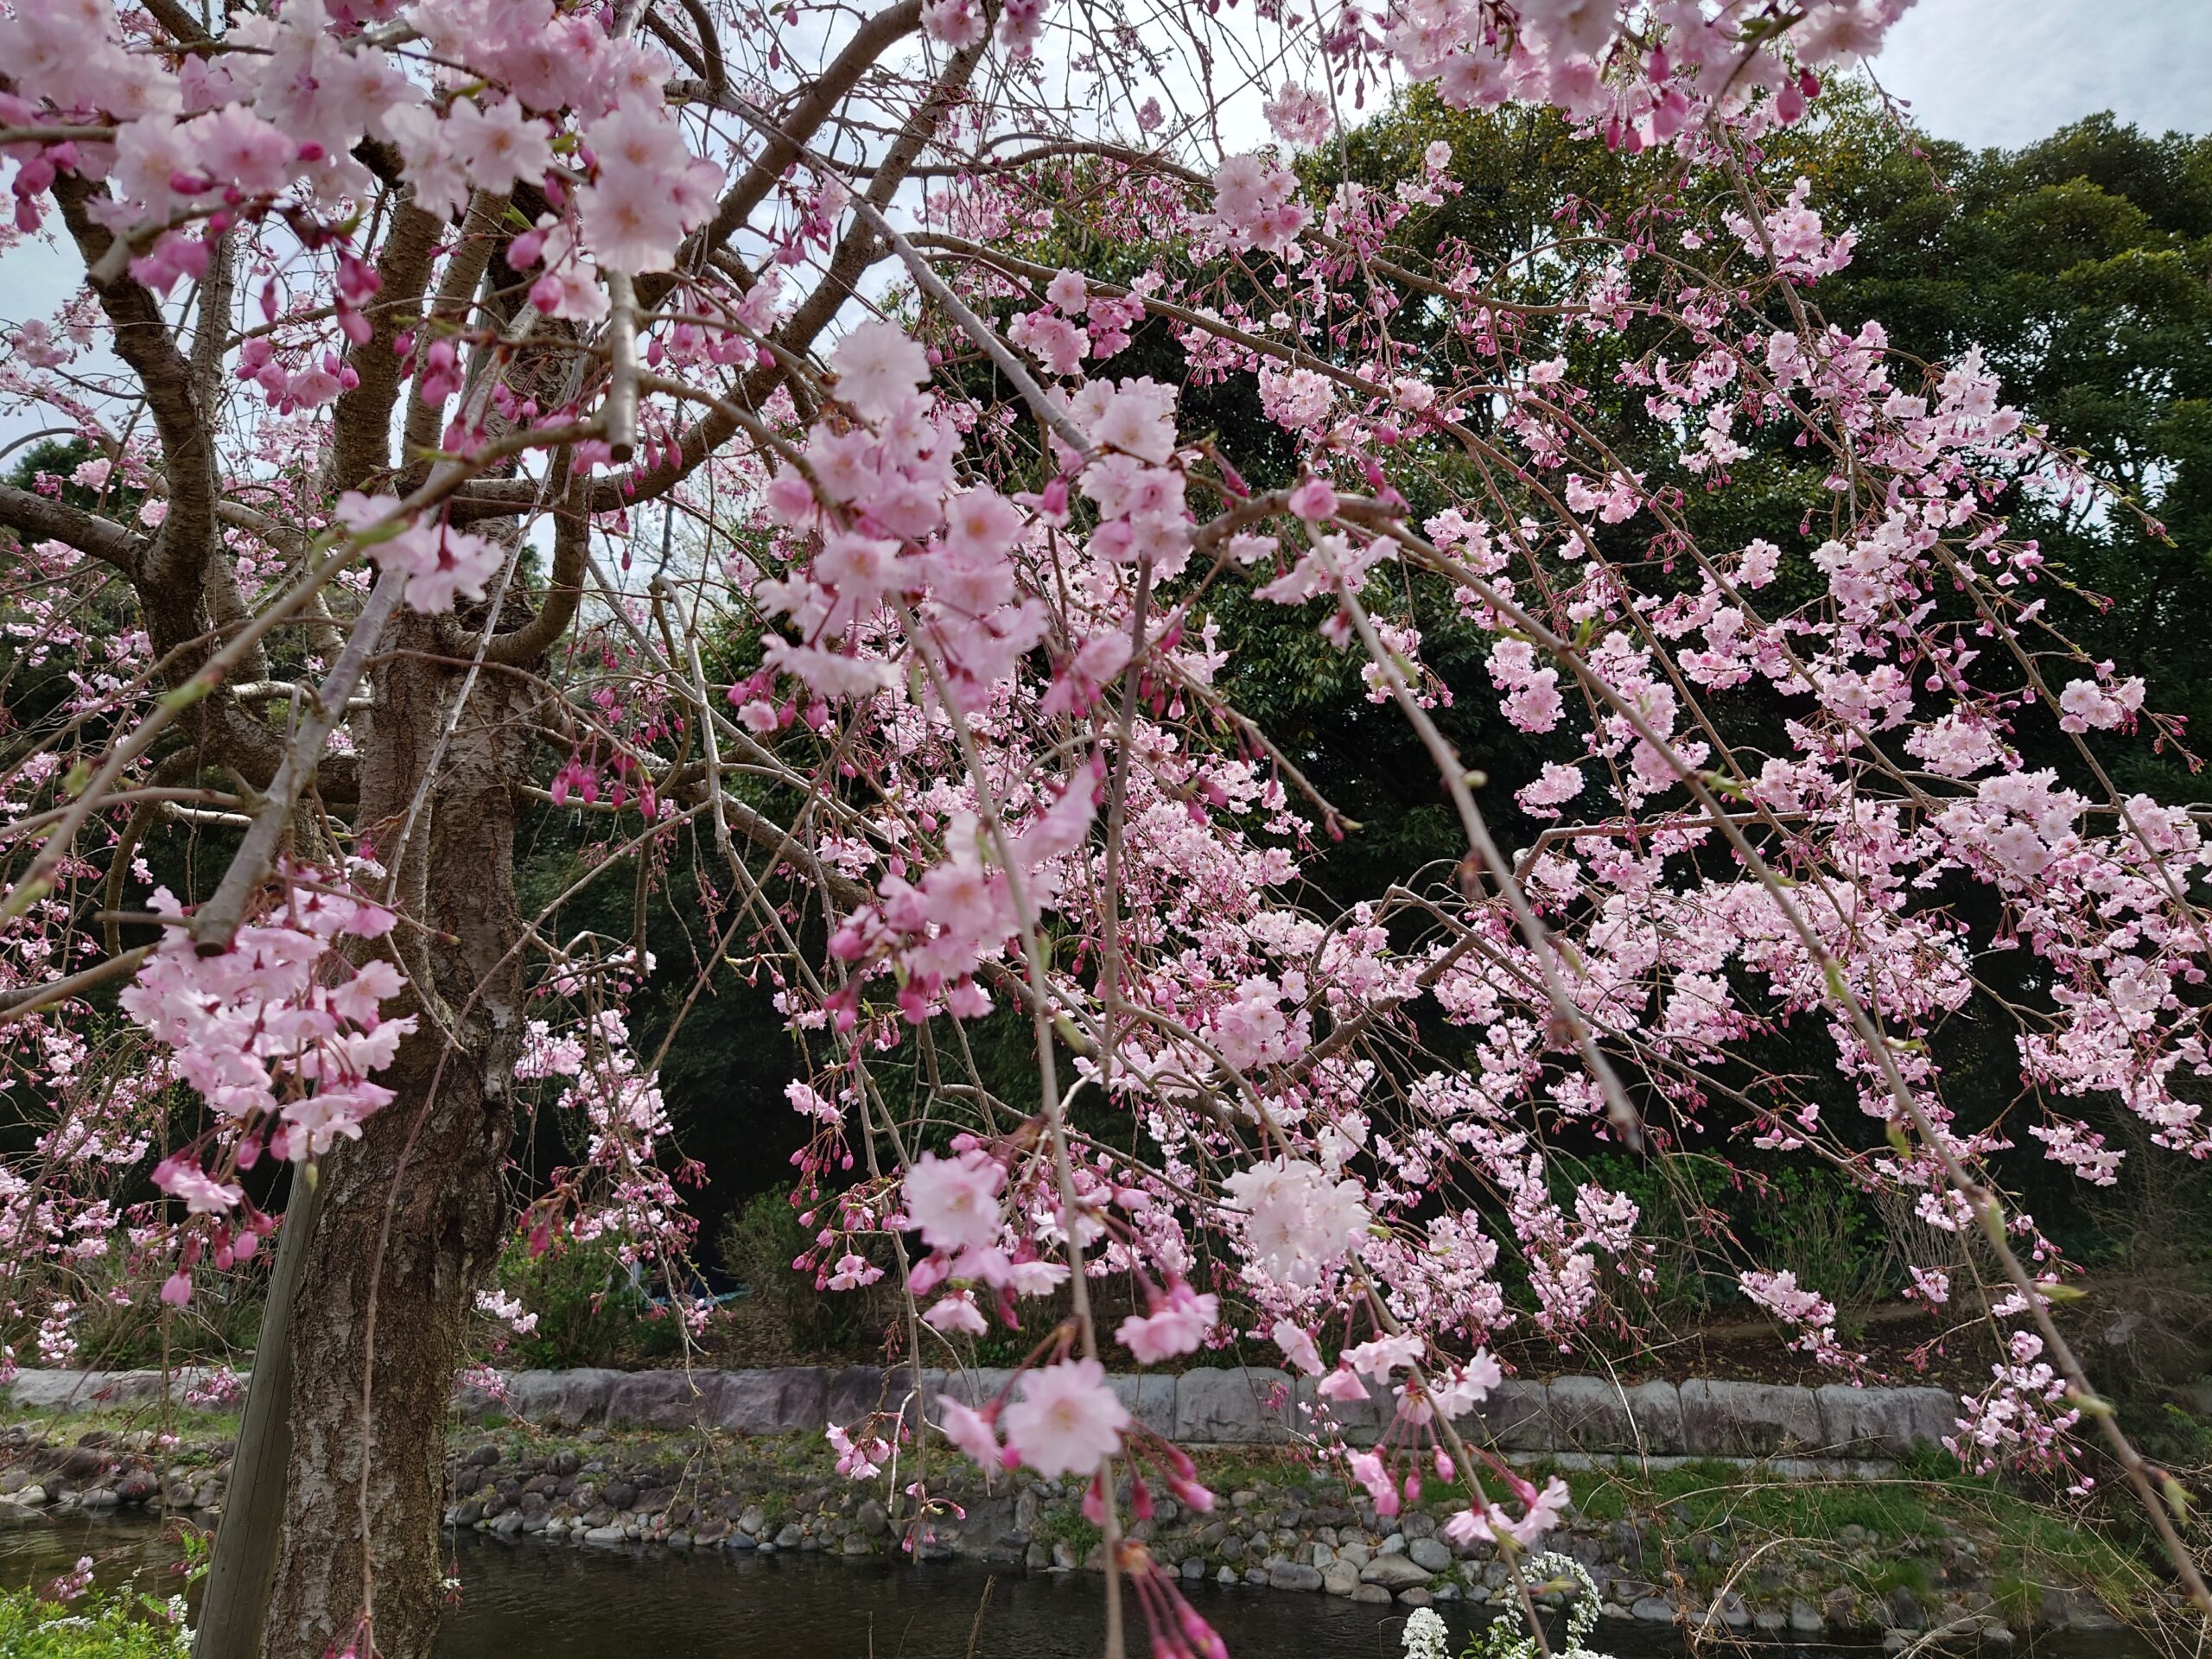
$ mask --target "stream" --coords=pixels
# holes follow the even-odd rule
[[[713,1656],[716,1659],[1090,1659],[1102,1647],[1103,1586],[1090,1573],[1030,1573],[953,1562],[913,1566],[799,1554],[760,1556],[628,1547],[601,1549],[467,1533],[448,1535],[448,1570],[462,1586],[436,1644],[437,1659],[635,1659],[643,1653]],[[1203,1583],[1183,1586],[1189,1601],[1219,1632],[1235,1659],[1398,1659],[1406,1608],[1259,1588]],[[177,1535],[144,1522],[100,1521],[78,1513],[0,1529],[0,1584],[41,1586],[90,1554],[96,1583],[166,1596],[176,1588]],[[1618,1659],[1676,1659],[1687,1650],[1677,1634],[1643,1624],[1605,1622],[1591,1639],[1594,1648]],[[1489,1610],[1446,1603],[1440,1605],[1455,1653]],[[2038,1643],[2037,1653],[2113,1656],[2133,1648],[2108,1641],[2098,1645]],[[1774,1644],[1757,1649],[1768,1656],[1865,1654],[1870,1649]],[[1145,1653],[1143,1618],[1130,1600],[1131,1653]]]

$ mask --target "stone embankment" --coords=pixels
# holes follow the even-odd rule
[[[1569,1376],[1549,1381],[1507,1381],[1461,1427],[1465,1433],[1514,1454],[1596,1454],[1664,1460],[1688,1458],[1789,1459],[1825,1465],[1894,1460],[1952,1432],[1958,1403],[1945,1389],[1921,1388],[1799,1387],[1717,1381],[1618,1385],[1602,1377]],[[501,1395],[465,1389],[459,1402],[466,1415],[505,1417],[558,1428],[721,1429],[749,1434],[820,1431],[831,1422],[849,1428],[872,1414],[912,1409],[912,1375],[904,1369],[799,1367],[776,1370],[620,1372],[607,1370],[508,1372]],[[1278,1370],[1244,1367],[1112,1376],[1110,1382],[1139,1423],[1188,1447],[1275,1445],[1313,1435],[1313,1383]],[[978,1405],[999,1394],[1010,1372],[924,1370],[923,1390]],[[1333,1403],[1329,1413],[1346,1441],[1370,1445],[1388,1425],[1388,1397],[1363,1404]]]
[[[1588,1376],[1506,1382],[1459,1425],[1464,1433],[1509,1453],[1632,1458],[1656,1465],[1685,1458],[1783,1459],[1783,1472],[1875,1472],[1858,1465],[1896,1460],[1952,1433],[1957,1402],[1947,1390],[1930,1388],[1803,1387],[1722,1381],[1651,1382],[1624,1385]],[[833,1423],[850,1429],[872,1415],[912,1412],[912,1373],[902,1369],[797,1367],[766,1370],[524,1370],[505,1373],[499,1389],[461,1389],[455,1404],[464,1418],[517,1420],[555,1429],[721,1430],[744,1434],[818,1433]],[[1179,1374],[1114,1375],[1109,1382],[1141,1425],[1188,1447],[1267,1446],[1313,1438],[1316,1428],[1313,1381],[1266,1368],[1198,1369]],[[205,1397],[208,1373],[152,1371],[22,1371],[3,1394],[16,1407],[45,1411],[105,1409]],[[922,1390],[979,1405],[1001,1393],[1012,1373],[988,1369],[962,1372],[925,1370]],[[1327,1411],[1336,1432],[1352,1446],[1372,1444],[1389,1423],[1388,1396],[1365,1402],[1332,1402]]]
[[[796,1550],[864,1559],[901,1550],[1051,1572],[1097,1567],[1097,1535],[1081,1518],[1082,1484],[984,1471],[933,1450],[928,1486],[948,1506],[914,1535],[883,1497],[912,1476],[855,1485],[835,1476],[817,1431],[911,1408],[910,1372],[803,1368],[773,1372],[514,1373],[500,1399],[472,1393],[457,1401],[447,1521],[453,1527],[572,1545],[769,1554]],[[2078,1585],[2031,1583],[1961,1528],[1943,1522],[1891,1537],[1855,1523],[1803,1540],[1777,1539],[1732,1521],[1694,1522],[1646,1485],[1644,1499],[1572,1509],[1543,1544],[1585,1564],[1613,1617],[1777,1640],[1877,1637],[1896,1649],[1929,1638],[2000,1649],[2029,1630],[2116,1630],[2117,1624]],[[1286,1445],[1307,1419],[1294,1379],[1267,1370],[1204,1370],[1116,1381],[1135,1415],[1196,1451],[1220,1502],[1203,1514],[1155,1492],[1153,1516],[1133,1530],[1163,1569],[1181,1576],[1402,1605],[1503,1602],[1506,1570],[1484,1545],[1454,1547],[1440,1531],[1449,1497],[1384,1517],[1338,1471],[1305,1466]],[[1797,1389],[1720,1382],[1616,1386],[1596,1378],[1508,1383],[1465,1427],[1527,1461],[1633,1471],[1637,1480],[1699,1459],[1741,1459],[1745,1484],[1826,1479],[1840,1491],[1950,1429],[1952,1403],[1941,1389]],[[219,1513],[231,1447],[158,1435],[153,1427],[92,1431],[65,1445],[31,1421],[0,1431],[0,1516],[136,1507]],[[154,1405],[163,1393],[157,1374],[41,1374],[17,1379],[14,1403],[43,1410]],[[925,1390],[988,1400],[1005,1376],[925,1373]],[[1347,1439],[1372,1439],[1380,1413],[1345,1423]]]

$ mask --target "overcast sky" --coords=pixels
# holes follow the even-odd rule
[[[2087,114],[2105,109],[2155,133],[2173,130],[2199,135],[2212,128],[2212,0],[1920,0],[1892,29],[1874,69],[1887,89],[1910,102],[1914,115],[1932,135],[1977,146],[2021,146]]]

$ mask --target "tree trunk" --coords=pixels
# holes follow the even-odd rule
[[[451,1388],[474,1297],[497,1255],[505,1222],[501,1176],[515,1119],[512,1088],[524,1027],[512,869],[516,795],[527,753],[522,694],[512,677],[481,677],[442,758],[435,754],[438,730],[461,677],[448,666],[397,656],[379,671],[368,741],[362,746],[362,851],[399,864],[404,920],[391,938],[420,996],[419,1027],[381,1081],[397,1097],[370,1120],[359,1143],[341,1144],[322,1164],[323,1211],[292,1313],[291,1426],[285,1527],[260,1650],[269,1659],[321,1659],[335,1643],[367,1657],[368,1645],[350,1641],[365,1612],[375,1652],[387,1659],[426,1659],[437,1621],[443,1449]],[[427,620],[400,617],[387,644],[425,652],[437,650]],[[397,849],[416,780],[435,771],[438,787]]]

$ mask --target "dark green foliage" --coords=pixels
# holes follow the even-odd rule
[[[888,1274],[874,1287],[850,1291],[817,1291],[812,1273],[795,1271],[791,1262],[813,1243],[812,1231],[800,1223],[788,1186],[756,1193],[728,1215],[717,1236],[723,1266],[775,1315],[796,1352],[807,1355],[837,1353],[870,1358],[880,1345],[892,1311]]]
[[[536,1257],[518,1240],[504,1251],[498,1269],[498,1285],[539,1316],[536,1330],[527,1337],[512,1337],[502,1363],[534,1368],[626,1365],[672,1355],[682,1347],[677,1321],[649,1300],[645,1281],[634,1279],[611,1244],[562,1241]]]
[[[1891,1242],[1866,1195],[1829,1167],[1814,1163],[1782,1167],[1759,1181],[1747,1201],[1750,1211],[1745,1236],[1758,1261],[1774,1268],[1794,1271],[1800,1284],[1815,1287],[1841,1308],[1866,1307],[1904,1289],[1908,1282]]]
[[[622,857],[561,907],[546,931],[566,941],[588,931],[612,950],[638,938],[655,961],[655,970],[630,999],[626,1012],[636,1052],[651,1060],[683,1015],[680,1036],[659,1059],[659,1082],[677,1131],[678,1152],[713,1173],[709,1184],[692,1183],[693,1208],[709,1237],[728,1209],[766,1185],[785,1178],[791,1153],[804,1141],[804,1126],[785,1101],[784,1085],[801,1070],[765,981],[753,985],[726,960],[748,950],[749,929],[725,949],[717,949],[730,922],[727,875],[707,834],[685,830],[659,847],[641,875],[635,854]],[[604,855],[592,842],[607,832],[602,817],[546,807],[527,828],[518,880],[523,911],[533,915],[583,878]],[[586,1129],[579,1114],[548,1108],[532,1116],[517,1157],[535,1177],[582,1160]]]

